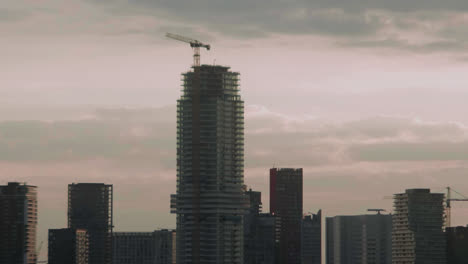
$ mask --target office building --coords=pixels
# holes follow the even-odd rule
[[[276,221],[279,221],[279,228],[277,236],[277,254],[276,263],[285,264],[301,264],[301,233],[303,206],[303,169],[281,168],[272,168],[270,171],[270,212],[277,217]]]
[[[112,239],[113,217],[113,189],[112,185],[108,185],[101,183],[76,183],[68,185],[68,227],[72,229],[82,229],[87,230],[89,239],[89,264],[112,264]]]
[[[244,182],[244,103],[241,98],[239,90],[239,73],[231,72],[228,67],[205,65],[193,67],[193,71],[183,73],[183,81],[182,94],[177,105],[177,193],[171,196],[171,204],[172,212],[177,214],[177,264],[194,263],[239,263],[243,263],[243,217],[248,206],[248,202],[245,197],[243,188]]]
[[[38,219],[37,218],[37,187],[10,181],[6,186],[0,186],[0,264],[36,264],[36,232]]]
[[[275,217],[270,214],[261,214],[262,209],[261,194],[262,193],[250,190],[246,191],[246,195],[250,202],[250,206],[248,212],[245,216],[244,221],[244,264],[253,264],[274,263],[275,257],[275,244],[276,224]]]
[[[409,263],[416,264],[446,264],[446,238],[443,231],[444,223],[444,199],[445,195],[441,193],[431,193],[429,189],[409,189],[404,193],[394,194],[394,208],[392,238],[392,263],[397,264],[405,264]]]
[[[82,229],[49,229],[48,246],[48,264],[89,264],[89,240],[88,235],[86,230]]]
[[[468,227],[458,226],[460,227],[450,227],[446,228],[447,246],[447,264],[468,264]]]
[[[321,209],[316,213],[318,214],[306,215],[304,216],[302,222],[302,264],[321,264],[321,241],[322,233],[321,231],[322,227],[321,223],[322,219]]]
[[[261,211],[261,192],[258,192],[250,190],[246,191],[245,194],[249,201],[249,208],[246,215],[244,217],[244,264],[251,263],[255,263],[254,260],[256,252],[256,248],[255,247],[257,235],[256,232],[258,217]]]
[[[365,263],[388,264],[392,264],[392,215],[376,214],[378,215],[364,215],[327,217],[326,222],[326,264],[361,264]]]
[[[175,264],[176,257],[175,254],[175,231],[171,230],[161,230],[157,230],[153,232],[113,232],[113,264]]]
[[[262,213],[258,215],[256,222],[253,247],[253,251],[249,251],[252,253],[248,260],[251,262],[244,262],[250,264],[261,264],[276,263],[276,234],[278,230],[277,222],[276,221],[276,217],[271,214],[267,213]]]

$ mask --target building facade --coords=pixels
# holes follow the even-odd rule
[[[245,194],[249,201],[249,208],[246,215],[244,217],[244,263],[256,263],[255,260],[257,251],[256,247],[257,239],[257,234],[256,230],[258,223],[258,218],[261,211],[261,205],[262,207],[261,198],[261,192],[254,191],[250,190],[246,191]]]
[[[35,264],[37,259],[36,252],[36,247],[37,213],[37,187],[10,181],[7,186],[0,186],[0,264]]]
[[[243,189],[244,181],[244,103],[241,98],[239,90],[239,73],[231,72],[228,67],[204,65],[193,67],[194,70],[183,74],[183,90],[177,106],[177,193],[171,196],[171,211],[177,214],[177,264],[196,263],[243,263],[243,217],[248,206],[248,202],[245,198]]]
[[[459,226],[457,227],[450,227],[446,228],[447,244],[447,264],[464,264],[468,263],[468,227]]]
[[[303,208],[303,169],[281,168],[282,169],[272,168],[270,171],[270,212],[276,217],[279,224],[279,228],[277,236],[277,254],[276,263],[285,264],[300,264],[302,259],[301,250],[301,232]]]
[[[339,216],[331,217],[326,218],[326,264],[364,264],[368,263],[381,264],[392,264],[392,215],[386,215],[378,214],[375,215]]]
[[[276,219],[273,215],[261,213],[262,209],[261,194],[262,193],[250,190],[245,192],[250,202],[249,210],[244,219],[244,264],[258,264],[275,263],[275,251]]]
[[[302,224],[302,264],[321,264],[321,253],[322,249],[321,245],[322,237],[322,231],[321,233],[322,225],[321,226],[322,218],[322,214],[320,209],[317,214],[307,215],[303,217]]]
[[[429,189],[409,189],[404,193],[394,194],[394,208],[392,238],[392,263],[397,264],[446,264],[446,238],[443,231],[444,223],[444,201],[445,195],[441,193],[431,193]]]
[[[113,264],[175,264],[176,257],[175,254],[175,240],[176,233],[172,230],[159,230],[152,232],[113,232]]]
[[[68,228],[75,229],[83,229],[87,230],[89,238],[89,264],[112,264],[112,239],[113,217],[113,186],[100,183],[76,183],[68,185]]]
[[[89,264],[89,239],[87,231],[83,229],[72,229],[68,228],[66,229],[50,229],[48,235],[48,264]]]

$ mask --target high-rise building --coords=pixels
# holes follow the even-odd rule
[[[326,248],[327,264],[360,264],[364,263],[385,264],[391,264],[392,248],[392,215],[377,214],[377,215],[336,216],[326,218]]]
[[[164,230],[157,230],[153,232],[113,232],[113,264],[174,264],[176,258],[174,249],[175,245],[175,231],[163,229]]]
[[[261,211],[261,205],[262,207],[261,198],[261,192],[253,191],[251,189],[245,192],[250,204],[247,213],[244,217],[244,263],[247,264],[256,263],[255,258],[257,251],[255,247],[257,242],[257,234],[256,230],[258,222],[258,217]]]
[[[37,187],[10,181],[6,186],[0,186],[0,264],[36,264],[36,240],[37,216]]]
[[[276,224],[275,217],[270,214],[261,214],[262,209],[261,194],[262,193],[250,190],[245,192],[250,202],[250,206],[248,212],[245,216],[244,221],[244,264],[259,264],[274,263],[275,257],[275,246]]]
[[[86,230],[82,229],[73,229],[67,228],[65,229],[49,229],[48,246],[48,264],[89,264],[89,240],[88,235]]]
[[[307,215],[303,217],[302,224],[302,264],[321,264],[321,249],[322,233],[321,231],[322,227],[321,223],[322,219],[321,209],[316,213],[318,214]]]
[[[429,189],[409,189],[404,193],[394,194],[394,208],[392,238],[392,263],[397,264],[446,264],[446,238],[443,231],[444,221],[444,199],[445,195],[441,193],[431,193]]]
[[[450,227],[446,228],[447,244],[447,264],[464,264],[468,263],[468,227],[459,226],[457,227]]]
[[[275,263],[276,242],[276,238],[277,226],[276,217],[269,213],[262,213],[258,215],[256,222],[255,235],[254,256],[248,264],[264,264]]]
[[[102,183],[76,183],[68,185],[68,227],[74,229],[83,229],[87,230],[89,238],[89,264],[108,264],[112,263],[112,239],[113,217],[113,186]]]
[[[303,206],[303,169],[281,168],[282,169],[272,168],[270,171],[270,212],[277,217],[277,221],[279,221],[279,231],[277,235],[277,254],[276,263],[283,264],[301,264],[301,233]]]
[[[248,202],[245,198],[243,189],[244,181],[244,105],[239,92],[239,73],[229,71],[228,67],[205,65],[193,67],[193,71],[183,73],[183,90],[177,106],[177,194],[171,196],[171,204],[172,212],[177,214],[177,264],[196,263],[243,263],[243,217],[248,206]]]

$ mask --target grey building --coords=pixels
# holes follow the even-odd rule
[[[157,230],[153,232],[113,232],[113,264],[174,264],[176,259],[175,253],[176,233],[172,230],[166,230]]]
[[[89,238],[89,264],[112,264],[112,239],[113,217],[113,189],[112,185],[108,185],[101,183],[76,183],[68,185],[68,227],[74,229],[83,229],[87,230]]]
[[[326,264],[365,264],[369,263],[382,264],[390,264],[392,260],[392,215],[386,215],[379,214],[375,215],[364,215],[327,217],[326,222]]]
[[[302,224],[302,264],[321,264],[321,255],[322,247],[321,249],[322,233],[321,231],[322,227],[321,223],[322,219],[322,214],[320,209],[317,214],[307,215],[303,217]]]
[[[89,264],[89,240],[88,235],[86,230],[82,229],[72,229],[68,228],[66,229],[50,229],[48,239],[48,264]]]
[[[258,264],[275,263],[275,246],[276,224],[275,217],[270,214],[261,214],[262,209],[261,194],[262,193],[250,190],[245,192],[250,201],[250,208],[244,219],[244,264]]]
[[[394,194],[394,209],[392,239],[392,263],[397,264],[446,264],[446,238],[443,231],[444,223],[444,199],[445,195],[441,193],[431,193],[429,189],[409,189],[404,193]]]
[[[193,67],[193,71],[183,73],[183,82],[182,93],[177,105],[177,193],[171,196],[171,211],[177,214],[177,264],[194,263],[230,263],[239,264],[243,263],[243,217],[248,206],[248,202],[244,194],[244,103],[241,98],[239,88],[239,73],[231,72],[228,67],[205,65]]]
[[[249,209],[244,217],[244,263],[255,263],[255,256],[257,252],[256,247],[255,249],[257,236],[256,231],[258,221],[258,217],[261,211],[262,206],[261,199],[261,192],[253,191],[251,189],[245,192],[246,195],[249,200]]]
[[[276,218],[279,228],[276,236],[277,244],[276,256],[275,262],[281,264],[300,264],[302,260],[301,249],[301,234],[303,210],[303,172],[302,168],[297,169],[289,168],[272,168],[270,171],[270,211]]]
[[[458,226],[460,227],[450,227],[446,228],[447,244],[447,264],[468,264],[468,227]]]
[[[10,181],[6,186],[0,186],[0,264],[35,264],[37,259],[36,252],[37,208],[37,187]]]

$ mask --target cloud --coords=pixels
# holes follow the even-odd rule
[[[453,123],[437,123],[425,122],[415,119],[388,117],[377,117],[341,123],[335,123],[308,116],[291,117],[286,115],[272,112],[261,106],[249,106],[246,111],[246,158],[248,166],[269,166],[275,162],[296,165],[324,165],[336,163],[346,163],[373,160],[377,161],[390,160],[459,160],[466,154],[463,150],[468,138],[467,128],[463,124]],[[85,119],[72,121],[61,120],[55,121],[8,121],[0,122],[0,160],[15,162],[54,162],[80,160],[105,159],[135,163],[153,162],[167,169],[174,168],[175,142],[175,108],[171,107],[134,109],[128,108],[99,109]],[[285,156],[281,153],[291,153]]]
[[[454,143],[444,142],[420,143],[394,143],[372,144],[355,145],[350,148],[351,155],[355,160],[378,161],[435,161],[458,160],[463,161],[468,159],[468,141]]]
[[[266,39],[278,36],[297,36],[302,37],[315,36],[324,37],[338,46],[402,50],[419,53],[465,53],[468,41],[466,36],[468,4],[458,0],[442,1],[431,1],[415,0],[411,1],[357,0],[346,1],[302,0],[283,1],[279,0],[231,1],[215,1],[207,0],[185,1],[178,0],[166,1],[136,0],[132,1],[112,0],[105,1],[85,0],[72,0],[74,10],[69,9],[57,1],[51,1],[41,5],[31,5],[26,1],[20,0],[0,10],[0,21],[20,21],[25,22],[3,28],[3,33],[14,34],[94,35],[130,38],[136,36],[145,37],[154,42],[160,41],[164,32],[168,31],[187,35],[214,43],[216,39],[236,39],[242,41],[249,39]]]
[[[12,9],[4,8],[0,8],[0,22],[13,22],[25,19],[26,18],[30,15],[30,12],[23,10]]]

